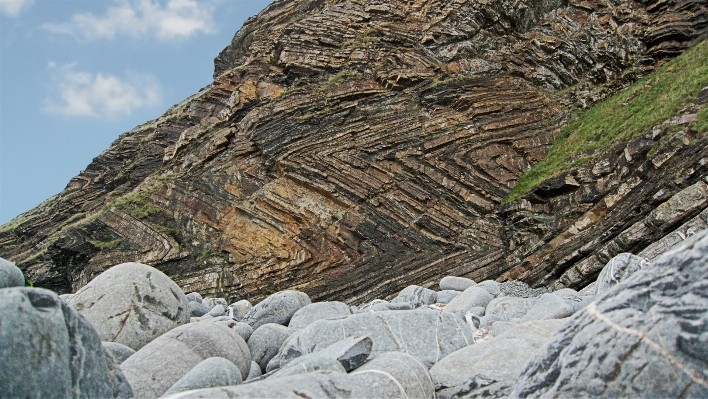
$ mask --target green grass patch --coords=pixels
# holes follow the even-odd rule
[[[703,133],[708,131],[708,104],[704,104],[697,113],[697,118],[691,125],[691,129],[699,133]]]
[[[674,116],[697,96],[703,87],[708,86],[708,41],[703,41],[666,64],[647,77],[638,81],[630,87],[588,110],[578,112],[556,138],[545,159],[533,166],[531,170],[523,174],[517,185],[503,201],[506,202],[518,199],[529,190],[545,180],[558,175],[569,168],[589,162],[595,154],[599,154],[617,143],[627,141],[644,133],[650,128]],[[701,109],[698,120],[694,123],[695,129],[706,129],[706,109]]]
[[[88,240],[88,242],[97,248],[102,251],[105,250],[109,250],[114,248],[118,246],[123,240],[124,239],[115,239],[117,240],[108,241]]]

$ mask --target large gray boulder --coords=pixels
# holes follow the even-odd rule
[[[103,348],[111,354],[117,365],[121,364],[128,358],[137,352],[131,348],[119,343],[114,342],[110,342],[104,341],[102,344]]]
[[[15,287],[21,287],[25,285],[25,280],[24,276],[22,272],[14,263],[10,262],[3,258],[0,258],[0,288]]]
[[[164,333],[190,321],[190,309],[184,293],[170,278],[155,268],[139,263],[125,263],[113,267],[96,277],[66,301],[73,307],[95,327],[103,341],[117,342],[137,350]]]
[[[201,317],[209,313],[210,309],[206,306],[201,303],[194,301],[189,301],[188,304],[190,311],[190,316],[193,317]]]
[[[669,398],[679,397],[696,398],[708,398],[708,294],[708,231],[703,231],[688,239],[684,243],[643,268],[597,298],[584,309],[572,316],[569,321],[528,363],[510,397],[595,397],[634,398],[638,397]]]
[[[0,358],[2,362],[0,369],[0,397],[7,398],[128,398],[132,396],[130,387],[110,355],[104,352],[100,337],[92,325],[51,291],[37,288],[14,287],[0,289]]]
[[[515,322],[523,318],[526,314],[534,305],[538,300],[538,298],[503,297],[499,297],[492,300],[487,306],[485,312],[485,316],[495,316],[502,320],[507,321]]]
[[[520,322],[525,322],[535,320],[558,319],[569,317],[575,312],[575,302],[554,293],[548,293],[542,295],[533,305],[520,320]]]
[[[545,320],[543,321],[534,321],[516,326],[500,336],[482,344],[471,345],[454,352],[441,360],[429,370],[435,386],[437,399],[458,398],[506,398],[528,358],[532,356],[533,352],[551,338],[556,331],[564,324],[565,320]]]
[[[628,253],[623,253],[616,256],[609,261],[602,270],[596,281],[594,295],[598,295],[607,291],[631,275],[647,266],[649,264],[644,258]]]
[[[252,308],[241,321],[249,324],[254,330],[266,323],[275,323],[287,326],[293,316],[298,310],[311,303],[309,296],[303,292],[288,290],[281,291],[270,296]]]
[[[121,364],[121,368],[132,388],[137,399],[159,397],[201,361],[210,357],[223,357],[235,364],[241,372],[242,381],[249,374],[251,358],[246,342],[232,329],[219,323],[199,322],[181,326],[166,333],[149,343]]]
[[[197,389],[236,385],[240,384],[243,381],[240,369],[227,359],[220,357],[212,357],[204,360],[199,363],[182,377],[164,393],[167,395]]]
[[[437,302],[437,292],[426,288],[415,285],[410,285],[402,290],[390,303],[407,303],[411,304],[413,308],[420,307],[420,306],[433,304]]]
[[[348,316],[352,314],[349,306],[341,302],[332,301],[334,302],[319,302],[310,304],[298,310],[292,317],[288,325],[289,328],[293,330],[298,330],[306,327],[310,324],[318,320]]]
[[[466,278],[462,277],[450,276],[446,276],[441,280],[439,284],[440,290],[453,290],[461,292],[472,286],[475,286],[476,284],[473,280]]]
[[[265,371],[269,361],[277,354],[279,349],[285,340],[290,334],[289,329],[279,324],[269,323],[256,328],[251,335],[248,341],[248,347],[250,351],[252,360],[258,364]]]
[[[472,308],[477,307],[485,307],[495,298],[486,290],[477,286],[473,286],[468,288],[455,298],[448,303],[442,312],[451,313],[455,313],[462,317]]]
[[[456,315],[433,310],[413,310],[411,311],[390,311],[358,313],[346,318],[318,321],[291,336],[271,363],[275,366],[276,361],[281,365],[296,357],[319,351],[347,337],[370,337],[373,342],[372,355],[393,351],[400,351],[412,355],[429,367],[448,354],[473,343],[471,332],[465,321]]]

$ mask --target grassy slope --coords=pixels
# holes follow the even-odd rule
[[[571,167],[591,161],[593,155],[608,149],[616,143],[626,141],[643,134],[650,128],[676,115],[678,111],[694,99],[703,87],[708,86],[708,40],[705,40],[663,66],[652,74],[612,97],[588,110],[580,112],[571,118],[572,122],[563,129],[548,152],[547,157],[523,175],[517,185],[503,201],[507,202],[520,198],[523,194],[544,180],[556,176]],[[708,107],[704,105],[698,114],[698,120],[692,125],[693,129],[700,131],[708,129]]]

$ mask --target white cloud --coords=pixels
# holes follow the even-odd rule
[[[42,27],[50,32],[74,36],[77,40],[87,40],[112,39],[117,35],[127,35],[137,38],[153,35],[164,41],[181,37],[188,37],[199,32],[208,33],[212,31],[212,15],[215,7],[210,3],[198,2],[194,0],[170,0],[163,7],[158,1],[148,0],[121,1],[117,7],[110,7],[104,16],[97,16],[90,13],[74,14],[69,22],[57,24],[44,24]]]
[[[6,16],[10,17],[14,17],[18,16],[21,11],[26,8],[30,6],[33,2],[33,0],[0,0],[0,13]]]
[[[54,98],[46,99],[45,110],[50,113],[57,114],[67,117],[104,117],[113,118],[131,113],[134,109],[154,106],[159,104],[161,95],[159,86],[153,76],[133,73],[128,73],[125,81],[110,74],[94,74],[75,70],[76,62],[62,67],[58,69],[54,79],[56,85]]]

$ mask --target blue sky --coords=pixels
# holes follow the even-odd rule
[[[5,223],[57,193],[123,132],[160,115],[168,108],[212,82],[213,59],[229,42],[248,17],[256,14],[269,4],[267,0],[0,0],[0,224]]]

